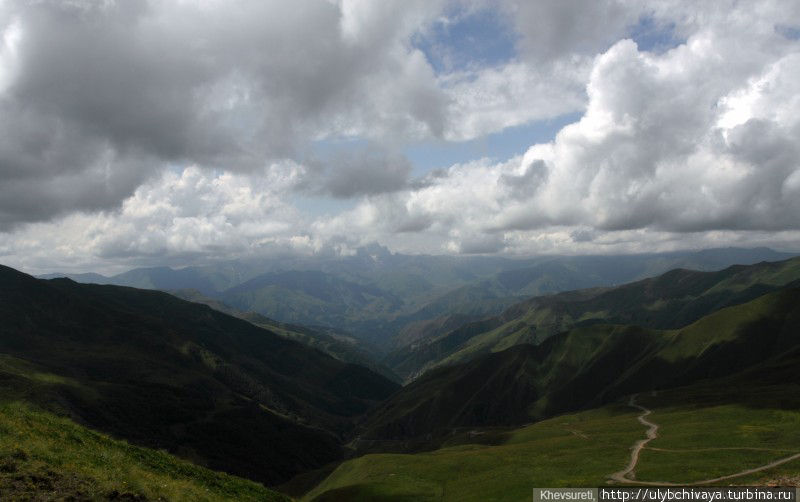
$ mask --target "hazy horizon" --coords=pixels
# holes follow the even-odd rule
[[[197,267],[212,267],[234,262],[249,263],[274,263],[298,261],[305,263],[320,263],[355,257],[372,246],[380,246],[377,242],[348,251],[348,254],[329,254],[325,255],[315,254],[300,255],[296,253],[287,253],[281,255],[237,258],[229,259],[221,258],[210,261],[184,263],[180,261],[172,263],[156,262],[151,263],[145,262],[138,265],[123,265],[102,269],[89,265],[75,269],[19,270],[37,276],[43,276],[63,274],[97,274],[108,277],[139,269],[160,268],[169,268],[173,270],[179,270]],[[465,259],[476,258],[490,259],[495,258],[523,262],[563,258],[598,257],[612,257],[685,254],[725,250],[766,250],[787,255],[800,255],[800,250],[790,249],[778,249],[766,246],[741,247],[733,246],[671,249],[673,250],[619,253],[543,254],[519,255],[502,255],[498,254],[482,255],[467,255],[412,253],[399,253],[382,246],[383,250],[397,256],[429,257],[434,258],[449,257]]]

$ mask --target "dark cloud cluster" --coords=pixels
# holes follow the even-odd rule
[[[541,159],[537,159],[525,168],[524,173],[519,175],[508,173],[501,174],[498,181],[507,187],[510,195],[513,199],[519,200],[533,197],[540,186],[542,186],[547,180],[548,173],[546,164]]]
[[[316,192],[338,198],[350,198],[362,195],[372,195],[397,191],[407,187],[412,167],[407,158],[403,154],[389,152],[375,146],[369,146],[361,148],[345,150],[336,153],[323,167],[324,172],[320,177]]]
[[[626,28],[637,21],[638,17],[645,9],[644,2],[637,6],[616,0],[586,2],[581,0],[545,0],[533,2],[524,0],[507,2],[506,8],[510,10],[518,30],[522,35],[520,43],[524,55],[539,64],[552,62],[564,57],[579,54],[593,55],[604,51],[626,33]]]
[[[144,0],[63,2],[11,0],[1,5],[0,30],[18,32],[12,47],[7,47],[8,84],[0,92],[0,174],[4,180],[0,205],[0,225],[6,229],[15,222],[41,220],[67,210],[108,208],[117,204],[153,173],[154,165],[193,164],[232,170],[252,170],[273,159],[293,158],[312,137],[329,134],[356,134],[381,137],[391,128],[392,135],[442,134],[446,102],[441,92],[425,78],[425,69],[400,49],[390,32],[401,25],[396,18],[350,19],[345,31],[343,8],[331,2],[303,2],[296,4],[275,1],[211,2],[152,2]],[[394,183],[397,174],[380,174],[374,182],[378,187]],[[344,183],[331,182],[334,195],[344,196],[349,190]],[[36,208],[20,197],[41,201]],[[386,30],[374,30],[383,21]],[[360,181],[371,174],[360,172]]]

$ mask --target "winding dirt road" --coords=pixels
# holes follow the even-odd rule
[[[637,482],[628,477],[634,470],[638,462],[641,451],[647,443],[658,437],[658,425],[646,419],[653,411],[636,403],[636,399],[637,395],[632,395],[628,401],[628,405],[639,409],[644,412],[636,418],[640,423],[648,428],[646,432],[646,439],[636,441],[632,447],[630,460],[626,468],[610,475],[611,479],[619,482],[626,483]]]
[[[732,474],[715,478],[687,483],[679,483],[656,481],[644,481],[633,479],[630,476],[638,464],[640,453],[647,443],[658,437],[658,425],[646,419],[653,411],[636,403],[636,395],[632,395],[628,402],[629,406],[640,409],[643,413],[637,417],[638,421],[648,428],[646,432],[646,439],[637,440],[632,447],[630,460],[625,469],[608,475],[610,479],[621,483],[660,486],[689,486],[709,484],[747,475],[769,469],[800,458],[800,453],[795,454],[769,463],[761,466],[745,470]],[[707,451],[721,449],[739,449],[737,448],[706,448]],[[740,448],[744,449],[754,449],[752,448]]]

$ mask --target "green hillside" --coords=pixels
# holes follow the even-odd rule
[[[302,499],[319,501],[374,500],[515,501],[529,499],[533,487],[591,487],[615,485],[610,477],[628,464],[634,442],[645,437],[645,427],[636,420],[640,412],[622,402],[594,410],[562,415],[498,435],[493,429],[471,428],[470,435],[434,451],[412,454],[369,454],[343,463]],[[739,397],[724,392],[730,382],[721,381],[712,384],[638,396],[638,402],[653,410],[648,419],[659,425],[658,436],[643,449],[633,474],[640,482],[671,483],[694,483],[729,476],[733,477],[704,484],[719,485],[733,484],[750,485],[800,482],[800,390],[796,377],[792,384],[738,386]],[[790,460],[777,466],[766,468],[771,462]],[[762,469],[747,475],[737,475],[748,469]],[[488,436],[488,445],[474,442]]]
[[[679,330],[658,331],[616,326],[584,327],[553,337],[538,347],[522,346],[486,356],[466,364],[437,370],[409,385],[375,413],[373,435],[368,431],[353,445],[369,453],[345,462],[305,495],[304,501],[387,500],[517,501],[530,497],[532,487],[634,485],[645,483],[660,485],[795,485],[800,483],[800,330],[800,288],[770,293],[746,304],[723,309]],[[497,427],[503,422],[501,412],[487,418],[486,411],[503,405],[515,422],[526,423],[548,413],[555,416],[521,427]],[[655,431],[634,462],[631,448],[653,430],[639,421],[644,416]],[[566,413],[554,411],[577,405],[593,406],[598,400],[609,403],[586,411]],[[416,453],[378,453],[429,448],[436,444],[435,450]],[[436,425],[447,428],[436,438]],[[396,413],[394,422],[387,419],[389,413]]]
[[[393,349],[397,350],[424,339],[432,339],[450,332],[459,327],[481,319],[480,316],[465,314],[450,314],[428,319],[412,322],[406,325],[393,339]]]
[[[208,470],[160,451],[138,447],[86,428],[69,419],[46,412],[4,393],[0,405],[0,500],[172,500],[215,501],[239,500],[244,501],[289,501],[287,497],[251,481]],[[13,378],[18,393],[24,384],[39,385],[60,381],[60,377],[45,373],[27,373],[31,368],[28,364],[4,357],[0,363],[0,375],[6,385]]]
[[[312,322],[316,324],[346,328],[354,327],[361,332],[377,326],[378,319],[384,319],[401,308],[403,300],[375,286],[360,284],[319,271],[287,271],[264,274],[219,294],[221,300],[237,309],[257,312],[284,322],[295,323]]]
[[[113,286],[83,285],[65,279],[39,280],[5,267],[0,267],[0,354],[34,365],[53,385],[35,387],[25,400],[45,410],[71,417],[74,421],[142,446],[163,449],[205,466],[275,485],[298,473],[336,460],[343,455],[341,442],[360,416],[397,389],[397,385],[363,367],[338,361],[316,350],[201,305],[186,302],[165,293]],[[14,380],[6,380],[3,389],[17,385]]]
[[[641,435],[641,426],[636,423],[634,413],[620,406],[604,409],[542,422],[507,434],[500,439],[501,444],[459,444],[429,452],[414,454],[370,454],[345,462],[318,486],[308,493],[304,500],[501,500],[529,500],[533,486],[599,486],[605,482],[604,476],[625,463],[628,446]],[[594,439],[588,442],[570,430],[576,430]],[[485,431],[475,429],[476,435]]]
[[[537,346],[523,344],[464,363],[434,370],[408,385],[371,413],[361,436],[366,439],[397,440],[443,438],[454,428],[496,425],[517,425],[568,411],[598,406],[632,393],[669,388],[741,372],[793,351],[800,351],[800,287],[770,293],[745,304],[719,310],[683,328],[674,330],[655,330],[625,325],[593,325],[580,327],[552,337]]]
[[[206,305],[216,310],[239,318],[286,338],[296,341],[319,350],[341,361],[361,365],[394,381],[400,381],[400,378],[384,365],[378,362],[378,351],[367,344],[350,335],[343,334],[334,329],[321,327],[315,329],[310,327],[280,322],[254,312],[244,312],[233,308],[220,301],[206,296],[196,290],[176,290],[169,293],[185,300]]]
[[[394,352],[384,362],[403,378],[413,378],[433,367],[467,361],[479,355],[503,350],[520,343],[540,343],[555,334],[573,327],[600,323],[611,324],[632,324],[657,329],[673,329],[683,326],[721,308],[746,302],[766,293],[800,280],[800,259],[794,258],[781,262],[767,262],[749,266],[733,266],[717,272],[701,272],[677,269],[656,277],[612,288],[573,291],[549,296],[536,297],[513,306],[499,316],[467,324],[437,338],[421,341]]]

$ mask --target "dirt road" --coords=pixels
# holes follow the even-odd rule
[[[632,447],[630,460],[626,468],[610,475],[611,479],[619,482],[626,483],[635,482],[628,477],[634,470],[638,463],[639,457],[641,451],[647,443],[658,437],[658,425],[646,419],[653,411],[636,403],[636,399],[637,395],[632,395],[629,400],[628,405],[639,409],[644,412],[636,418],[640,423],[648,428],[646,432],[646,439],[636,441]]]
[[[767,464],[728,475],[689,483],[678,483],[659,481],[643,481],[630,478],[638,463],[641,451],[647,443],[658,437],[658,425],[646,419],[653,411],[636,403],[636,395],[632,395],[628,402],[629,406],[640,409],[643,413],[636,418],[640,423],[648,428],[646,432],[646,439],[642,439],[635,442],[631,449],[631,458],[625,469],[608,475],[610,479],[621,483],[660,486],[690,486],[710,484],[766,470],[800,458],[800,453],[776,460]],[[716,449],[713,448],[703,448],[707,451]],[[736,449],[734,448],[717,448],[721,449]]]

